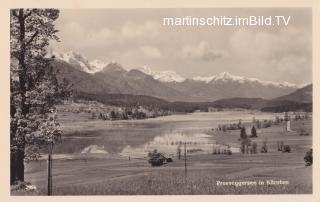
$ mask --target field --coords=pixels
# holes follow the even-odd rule
[[[235,153],[231,155],[221,154],[217,155],[205,153],[188,155],[187,160],[187,170],[185,174],[185,160],[174,157],[173,162],[159,167],[153,167],[149,165],[146,157],[136,158],[130,158],[112,153],[108,155],[94,154],[89,155],[81,154],[74,155],[70,158],[55,159],[53,163],[53,195],[142,195],[203,194],[312,194],[312,166],[306,167],[303,160],[304,155],[312,146],[312,119],[295,121],[291,123],[292,131],[286,133],[284,124],[276,125],[258,130],[258,138],[254,138],[260,147],[262,141],[267,139],[268,153],[261,153],[259,148],[257,154],[247,154]],[[45,160],[27,163],[26,180],[37,186],[37,192],[27,194],[46,195],[47,166]],[[225,132],[205,129],[205,133],[215,141],[233,146],[239,146],[239,129]],[[290,146],[292,151],[288,153],[283,153],[277,150],[277,141],[282,141]],[[218,181],[229,183],[242,182],[255,182],[257,185],[217,185]],[[299,136],[301,130],[308,132],[310,136]],[[82,128],[74,120],[73,124],[78,130]],[[87,125],[98,123],[94,122],[87,122],[85,127],[93,129]],[[18,195],[27,193],[17,192],[12,194]],[[73,130],[68,123],[68,131]],[[79,124],[83,120],[79,119]]]

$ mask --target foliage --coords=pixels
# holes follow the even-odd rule
[[[251,129],[251,137],[257,137],[257,132],[255,127],[254,125]]]
[[[313,163],[313,153],[311,148],[310,150],[306,152],[304,159],[306,167],[307,166],[311,166]]]
[[[288,145],[283,145],[282,152],[286,152],[290,153],[291,151],[291,147]]]
[[[54,28],[54,22],[59,18],[59,10],[55,9],[12,9],[10,17],[10,48],[11,56],[10,79],[10,119],[11,117],[10,132],[11,164],[11,184],[16,180],[24,181],[24,162],[39,158],[40,154],[39,149],[41,145],[52,144],[61,136],[61,131],[56,119],[54,105],[63,97],[68,95],[67,84],[65,80],[59,82],[56,77],[57,71],[50,64],[52,59],[47,57],[47,48],[51,40],[59,40],[56,34],[59,31]]]
[[[247,137],[246,131],[245,127],[242,127],[240,131],[240,139],[246,139]]]

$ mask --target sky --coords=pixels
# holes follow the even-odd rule
[[[115,61],[121,64],[124,68],[129,69],[145,66],[157,71],[172,70],[187,78],[198,76],[209,76],[218,74],[222,72],[228,72],[235,75],[256,78],[261,80],[281,82],[285,81],[301,85],[312,82],[312,10],[308,8],[216,8],[178,9],[169,8],[125,9],[66,9],[60,11],[60,16],[56,23],[56,27],[59,31],[58,35],[60,39],[60,43],[52,42],[50,48],[59,52],[74,51],[82,54],[90,60],[97,59],[106,62]],[[291,16],[288,26],[188,26],[163,26],[163,17],[183,17],[187,16],[198,17],[227,16],[250,16],[273,16],[278,15]]]

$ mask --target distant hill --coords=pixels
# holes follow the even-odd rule
[[[312,111],[312,84],[297,90],[294,92],[287,95],[268,100],[259,98],[236,98],[224,99],[218,100],[213,102],[213,106],[219,108],[237,108],[254,109],[258,109],[264,111],[276,112],[293,111]]]
[[[311,103],[312,101],[312,84],[310,84],[306,86],[295,91],[294,92],[287,95],[282,96],[274,99],[272,100],[287,100],[297,102],[307,103]]]
[[[235,108],[254,109],[260,109],[267,101],[266,99],[258,98],[232,98],[228,99],[224,99],[218,100],[213,102],[213,106],[217,108]]]
[[[312,94],[303,92],[310,90],[310,87],[305,87],[291,94],[288,94],[286,99],[284,99],[285,96],[269,100],[264,99],[260,98],[237,98],[223,99],[212,102],[171,102],[161,99],[150,96],[142,95],[120,94],[92,93],[76,92],[74,97],[77,99],[94,100],[106,104],[118,106],[124,106],[128,107],[137,106],[144,106],[160,108],[165,110],[169,110],[177,112],[193,112],[196,110],[206,111],[208,107],[212,107],[220,109],[225,108],[238,108],[259,110],[273,112],[296,111],[312,111],[312,102],[300,102],[293,99],[297,93],[303,94],[310,97],[301,100],[311,100]]]
[[[271,111],[275,112],[284,111],[312,111],[312,84],[311,84],[287,95],[283,96],[267,101],[261,108],[262,111]]]

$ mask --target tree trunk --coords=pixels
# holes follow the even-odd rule
[[[19,25],[20,30],[19,31],[20,50],[18,59],[19,83],[19,91],[21,98],[21,108],[22,116],[26,116],[28,112],[28,104],[27,106],[25,102],[26,100],[26,92],[27,88],[26,84],[27,74],[27,68],[25,62],[25,53],[26,49],[25,38],[25,20],[24,11],[23,9],[19,9],[18,17]],[[17,151],[11,155],[12,157],[11,161],[12,165],[11,172],[11,177],[13,181],[13,183],[16,181],[24,181],[24,170],[25,146],[24,137],[22,137],[23,141],[22,143],[19,143]],[[23,134],[19,134],[20,135],[25,135]],[[17,135],[17,134],[13,134],[13,135]]]
[[[15,182],[17,177],[16,174],[17,174],[16,169],[16,165],[15,160],[16,162],[16,157],[15,152],[14,154],[11,150],[10,161],[10,185],[13,185]]]
[[[24,150],[18,150],[17,153],[16,158],[17,156],[16,160],[17,159],[16,164],[16,168],[17,172],[16,170],[17,180],[20,181],[24,181]]]
[[[10,119],[11,117],[10,128],[10,146],[14,144],[14,137],[16,133],[16,122],[11,120],[13,120],[14,120],[15,115],[16,111],[14,104],[13,96],[11,96],[10,99]],[[16,165],[15,161],[16,157],[15,153],[11,148],[10,151],[10,185],[13,185],[16,180],[16,169],[15,165]],[[11,77],[10,79],[11,89],[10,87],[11,92],[13,91],[12,87],[13,83]]]

